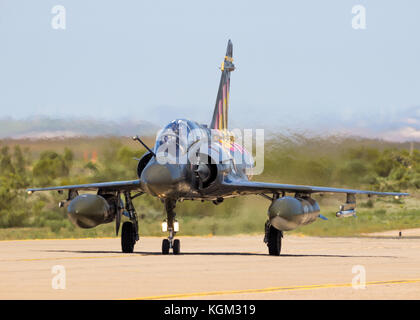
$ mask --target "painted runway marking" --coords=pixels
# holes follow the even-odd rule
[[[184,298],[204,296],[221,295],[243,294],[264,293],[271,293],[285,291],[311,290],[318,289],[331,288],[348,287],[352,287],[352,283],[346,283],[342,284],[329,284],[313,285],[299,286],[277,287],[258,289],[233,290],[229,291],[218,291],[204,292],[172,294],[155,296],[143,297],[130,299],[133,300],[152,300],[165,299]],[[381,281],[367,282],[365,286],[374,285],[404,284],[415,283],[419,283],[420,279],[411,279],[407,280],[399,280]]]
[[[134,254],[130,255],[124,254],[125,255],[115,256],[89,256],[63,257],[43,258],[31,258],[4,260],[0,260],[0,262],[20,262],[27,261],[25,262],[32,261],[40,261],[61,260],[71,260],[76,259],[74,260],[93,259],[97,259],[116,258],[137,257],[141,255],[137,254]]]
[[[86,237],[88,238],[52,238],[32,239],[4,239],[0,240],[0,242],[20,242],[39,241],[65,241],[72,240],[70,241],[77,240],[93,240],[112,239],[120,239],[117,237],[99,237],[95,238],[91,237]]]

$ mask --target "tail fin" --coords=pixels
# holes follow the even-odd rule
[[[227,129],[228,123],[228,109],[229,101],[230,79],[230,74],[235,68],[232,57],[233,49],[231,40],[229,40],[225,57],[222,63],[221,68],[222,73],[218,92],[214,111],[212,121],[210,127],[212,129],[217,129],[222,130]]]

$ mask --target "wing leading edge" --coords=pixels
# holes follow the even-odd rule
[[[296,185],[282,184],[258,182],[244,181],[225,181],[223,184],[223,188],[228,190],[234,194],[251,194],[274,193],[290,192],[311,194],[312,193],[335,193],[358,194],[385,196],[409,196],[409,193],[389,192],[381,192],[361,190],[351,189],[336,188],[312,186]]]
[[[33,188],[27,189],[27,193],[32,193],[40,191],[61,190],[90,190],[105,189],[110,191],[113,190],[117,191],[120,190],[141,190],[140,180],[132,180],[128,181],[118,181],[110,182],[94,183],[88,184],[70,185],[53,187],[39,188]]]

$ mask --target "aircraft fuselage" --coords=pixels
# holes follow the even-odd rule
[[[151,156],[147,154],[140,160],[138,173],[143,189],[149,194],[160,198],[183,199],[211,199],[216,200],[221,197],[232,196],[223,189],[221,182],[225,180],[248,180],[249,173],[253,165],[252,157],[240,144],[236,143],[232,135],[226,131],[210,129],[195,122],[181,119],[172,121],[158,134],[154,150],[156,156]]]

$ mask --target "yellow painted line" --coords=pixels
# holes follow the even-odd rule
[[[285,291],[311,290],[318,289],[331,288],[348,287],[352,287],[352,283],[345,283],[343,284],[325,284],[315,285],[297,286],[277,287],[258,289],[233,290],[227,291],[220,291],[202,292],[173,294],[154,296],[134,298],[129,300],[150,300],[165,299],[184,298],[205,296],[222,295],[242,294],[265,293],[271,293]],[[420,279],[411,279],[409,280],[399,280],[381,281],[367,282],[365,286],[374,285],[402,284],[412,283],[416,283],[420,282]]]
[[[86,256],[66,257],[61,257],[41,258],[30,258],[18,259],[4,260],[0,260],[0,262],[12,262],[33,261],[40,261],[61,260],[77,260],[92,259],[96,259],[117,258],[125,258],[130,257],[141,256],[138,254],[133,254],[131,255],[123,254],[119,256],[109,256],[111,255],[105,256]]]
[[[15,242],[36,241],[52,241],[50,240],[57,241],[78,240],[90,240],[111,239],[120,239],[120,237],[88,237],[84,238],[53,238],[31,239],[4,239],[0,240],[0,242]],[[208,238],[215,237],[211,234],[207,234],[209,235],[204,235],[192,236],[188,235],[178,237],[180,238]],[[229,236],[219,236],[222,237],[228,237],[232,238],[234,237],[238,237],[257,236],[254,234],[247,235],[241,234],[237,234],[239,235]],[[141,236],[142,239],[162,239],[162,237],[156,236]]]
[[[17,241],[21,242],[28,241],[47,241],[68,240],[87,240],[106,239],[120,239],[117,237],[101,237],[95,238],[90,237],[86,238],[52,238],[34,239],[13,239],[15,240],[10,239],[0,240],[0,242],[13,242]]]

